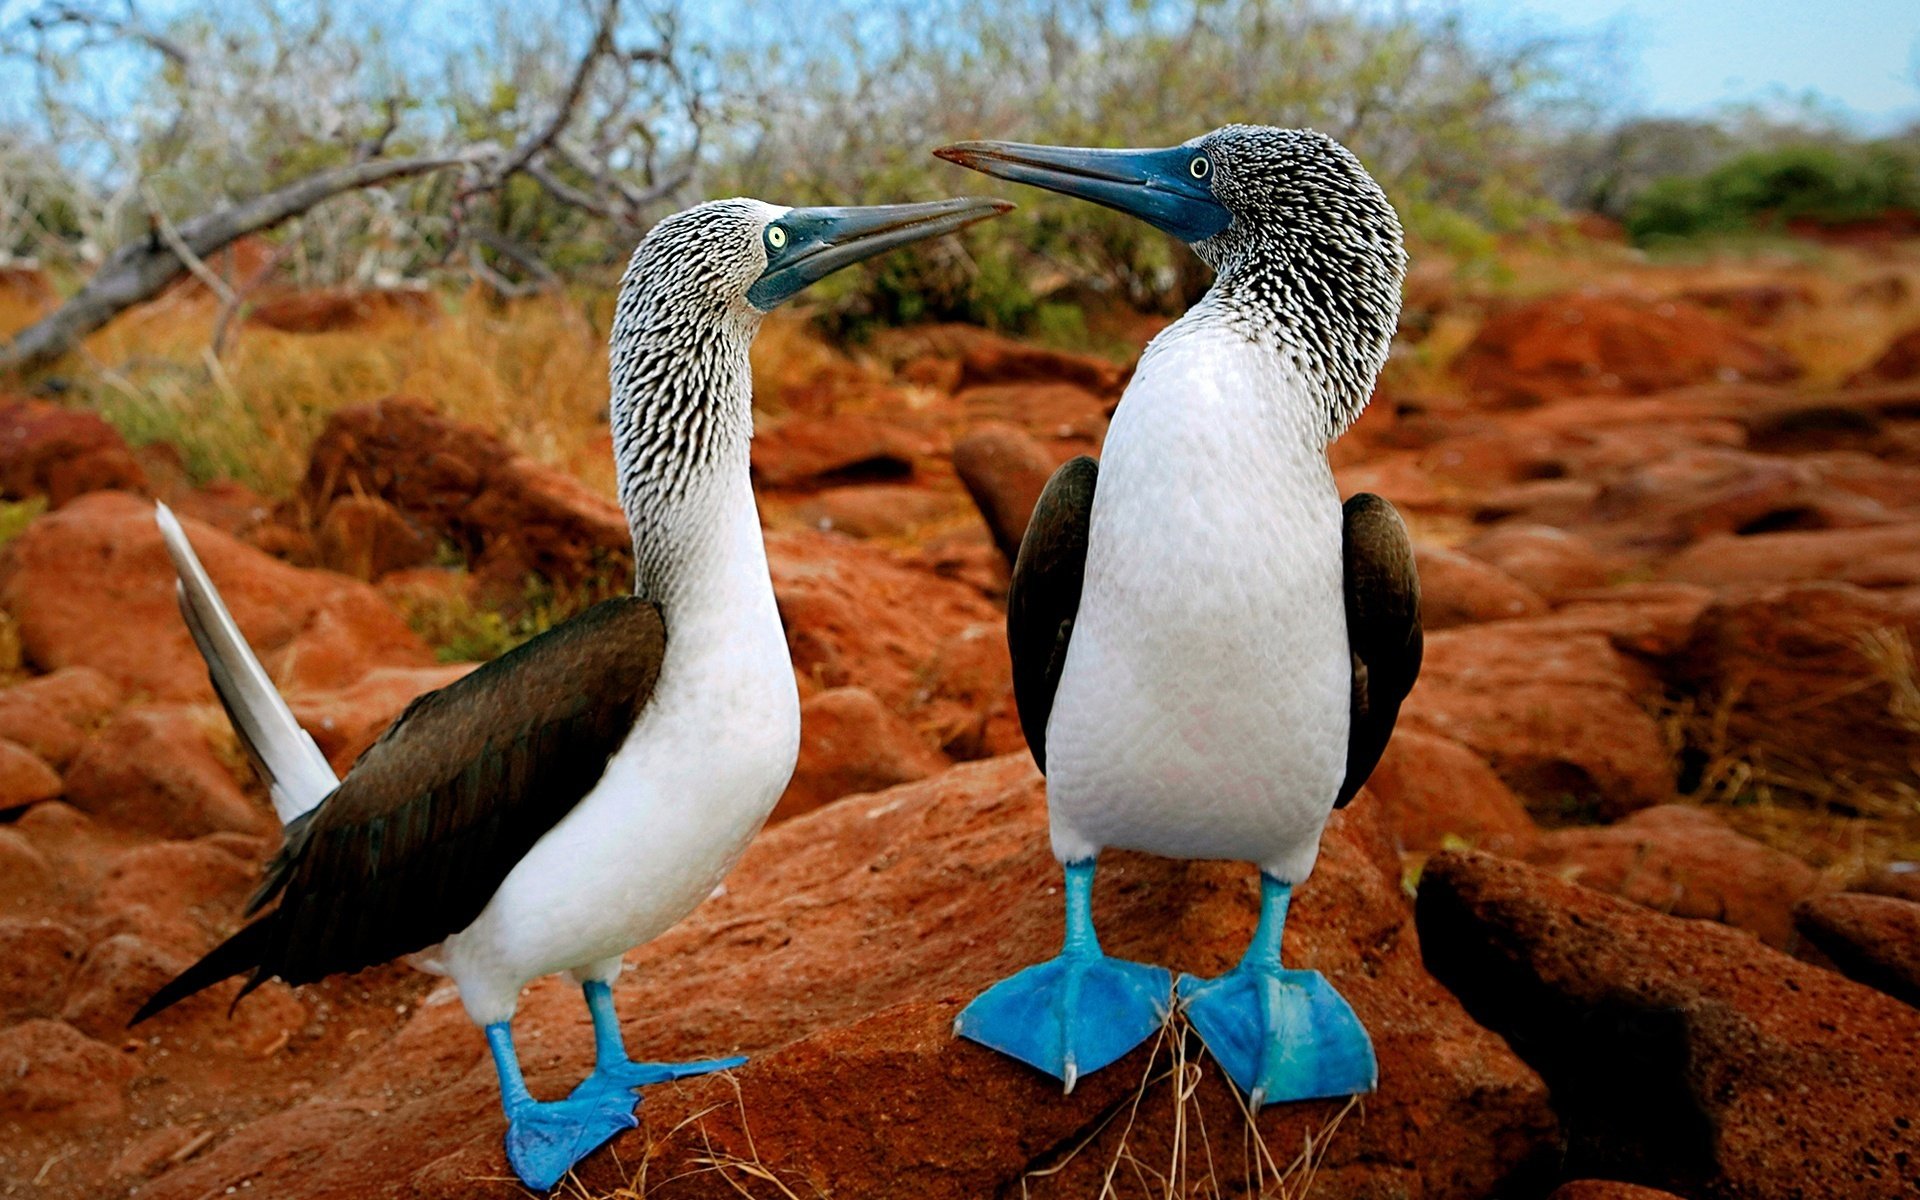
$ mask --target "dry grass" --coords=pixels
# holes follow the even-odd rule
[[[207,298],[174,294],[125,316],[89,340],[69,379],[85,403],[106,415],[135,443],[165,441],[177,447],[195,479],[232,478],[274,496],[287,495],[304,469],[308,445],[331,411],[399,394],[425,399],[450,414],[497,430],[521,451],[595,481],[601,475],[611,484],[602,431],[607,394],[605,332],[588,301],[548,296],[496,306],[475,295],[452,298],[435,318],[394,311],[337,333],[291,334],[251,326],[233,338],[223,359],[207,350],[217,312]]]
[[[1920,789],[1892,778],[1852,779],[1773,741],[1738,737],[1731,731],[1740,693],[1734,689],[1716,698],[1690,698],[1670,704],[1658,719],[1671,752],[1691,756],[1700,769],[1689,799],[1714,810],[1738,831],[1810,863],[1834,886],[1848,886],[1888,862],[1920,859]],[[1874,668],[1860,682],[1868,687],[1885,679],[1892,687],[1887,710],[1896,720],[1909,721],[1920,711],[1920,684],[1916,680],[1912,646],[1899,631],[1885,631],[1863,643],[1862,654]]]
[[[1176,1010],[1156,1038],[1130,1101],[1112,1112],[1054,1164],[1028,1172],[1020,1181],[1022,1197],[1031,1196],[1036,1184],[1061,1174],[1118,1123],[1118,1139],[1107,1155],[1096,1200],[1118,1200],[1133,1195],[1145,1200],[1223,1200],[1230,1195],[1262,1200],[1303,1200],[1311,1194],[1315,1177],[1338,1127],[1360,1102],[1355,1096],[1320,1129],[1307,1136],[1297,1155],[1282,1167],[1258,1129],[1256,1115],[1236,1088],[1226,1085],[1237,1106],[1238,1164],[1216,1161],[1199,1093],[1209,1063],[1193,1050],[1199,1043],[1184,1015]],[[1165,1159],[1150,1159],[1132,1142],[1151,1099],[1164,1092],[1168,1102]]]

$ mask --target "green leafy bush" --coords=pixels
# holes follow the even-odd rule
[[[1669,177],[1653,184],[1633,202],[1625,222],[1630,233],[1640,243],[1665,239],[1777,229],[1794,220],[1835,225],[1877,217],[1888,212],[1920,212],[1920,156],[1913,148],[1890,143],[1871,143],[1859,146],[1798,145],[1741,155],[1702,175]]]

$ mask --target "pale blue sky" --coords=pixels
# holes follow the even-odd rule
[[[1543,31],[1607,31],[1621,40],[1626,110],[1693,114],[1710,112],[1722,105],[1813,93],[1834,104],[1870,130],[1883,131],[1920,118],[1920,61],[1920,2],[1913,0],[1572,0],[1463,0],[1465,10],[1492,27],[1519,20]]]
[[[1497,35],[1517,29],[1539,32],[1606,33],[1618,49],[1607,65],[1621,68],[1614,113],[1708,114],[1725,105],[1816,96],[1868,132],[1887,132],[1920,118],[1920,0],[1454,0],[1410,0],[1416,9],[1463,10],[1475,28]],[[392,14],[394,27],[418,33],[471,18],[474,0],[421,0]],[[802,32],[811,0],[690,0],[691,8],[778,17],[784,27]],[[0,66],[0,112],[32,101],[25,73]],[[152,15],[200,6],[195,0],[148,0],[140,6]],[[35,0],[0,0],[0,23],[15,18],[37,5]],[[531,12],[572,0],[527,0]],[[1360,4],[1396,3],[1400,0],[1353,0]]]

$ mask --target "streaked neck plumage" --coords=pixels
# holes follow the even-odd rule
[[[749,349],[762,315],[743,302],[723,302],[668,271],[648,273],[645,244],[636,254],[616,312],[610,355],[610,419],[620,498],[634,540],[635,594],[672,608],[729,564],[743,541],[732,527],[756,519],[749,475],[749,452],[752,427]]]

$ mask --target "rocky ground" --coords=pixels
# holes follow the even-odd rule
[[[631,1040],[654,1058],[751,1053],[742,1072],[650,1090],[639,1129],[588,1161],[569,1188],[587,1196],[1303,1196],[1444,1198],[1881,1197],[1920,1191],[1920,429],[1920,255],[1890,246],[1843,285],[1792,268],[1707,278],[1648,268],[1568,291],[1493,301],[1456,282],[1415,276],[1398,359],[1368,415],[1334,450],[1340,485],[1393,499],[1418,537],[1429,655],[1394,742],[1365,794],[1336,818],[1287,932],[1290,962],[1327,971],[1373,1032],[1382,1062],[1377,1095],[1246,1113],[1192,1038],[1177,1029],[1063,1097],[1037,1074],[948,1036],[953,1013],[990,981],[1052,952],[1061,920],[1042,792],[1014,718],[1001,618],[1007,551],[1052,466],[1098,446],[1127,368],[947,326],[888,333],[857,361],[822,348],[774,382],[754,455],[776,588],[803,696],[804,748],[793,785],[725,892],[632,958],[616,994]],[[125,1019],[151,989],[231,929],[276,831],[177,617],[150,500],[174,503],[252,642],[328,755],[343,768],[412,696],[462,673],[460,630],[549,619],[624,576],[627,532],[602,490],[516,452],[496,435],[402,396],[334,413],[292,495],[262,498],[233,483],[194,488],[165,446],[132,447],[83,408],[22,394],[0,398],[0,490],[19,519],[0,561],[0,1196],[510,1197],[491,1067],[448,987],[396,966],[295,990],[271,983],[229,1015],[230,984],[129,1033]],[[1250,868],[1118,855],[1102,876],[1097,915],[1110,950],[1204,974],[1229,966],[1251,932],[1256,887]],[[528,991],[518,1029],[535,1092],[567,1089],[588,1058],[586,1017],[571,989],[549,980]],[[1808,332],[1851,322],[1910,328],[1835,371]],[[358,318],[351,303],[300,319],[323,330]]]

